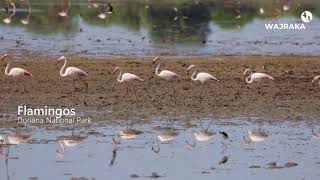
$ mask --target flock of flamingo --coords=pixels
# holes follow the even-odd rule
[[[71,77],[73,80],[73,93],[75,93],[75,80],[79,80],[85,85],[87,94],[88,90],[88,84],[85,78],[88,76],[88,73],[81,69],[76,67],[67,67],[67,59],[65,56],[61,56],[58,60],[58,62],[63,61],[64,63],[60,71],[60,77]],[[32,73],[24,69],[18,67],[14,67],[10,69],[11,65],[11,56],[8,54],[6,54],[1,57],[2,61],[8,60],[7,65],[5,69],[5,75],[15,78],[15,87],[9,95],[2,101],[0,105],[2,105],[12,94],[16,89],[18,84],[18,80],[21,80],[21,77],[33,77]],[[174,81],[184,79],[183,77],[172,71],[166,70],[159,70],[161,65],[159,56],[153,59],[153,62],[158,64],[155,70],[155,75],[159,77],[172,83],[173,94],[175,95]],[[243,74],[248,76],[245,79],[247,83],[258,83],[260,84],[264,81],[270,80],[274,80],[274,78],[268,74],[256,72],[254,74],[250,69],[246,69]],[[120,83],[126,83],[127,87],[124,95],[126,95],[128,91],[128,82],[137,81],[145,81],[144,79],[134,74],[130,73],[123,73],[120,67],[116,67],[113,72],[115,74],[118,70],[120,72],[116,80]],[[203,86],[206,82],[211,81],[221,81],[210,73],[204,72],[199,72],[196,69],[191,76],[191,81],[198,81],[201,83],[200,92],[201,97]],[[315,76],[311,83],[318,82],[320,86],[320,76]],[[188,73],[197,66],[191,65],[187,69]],[[87,105],[86,100],[84,100],[84,104]],[[25,90],[23,86],[23,93]]]

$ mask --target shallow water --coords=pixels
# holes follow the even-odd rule
[[[97,4],[86,1],[70,1],[70,8],[64,0],[56,1],[42,1],[30,0],[32,10],[30,15],[28,24],[22,24],[20,20],[28,18],[28,6],[18,1],[14,1],[17,8],[9,23],[0,22],[0,30],[1,34],[0,47],[3,51],[7,51],[22,55],[25,51],[39,53],[45,55],[75,54],[87,57],[123,57],[127,56],[146,57],[156,55],[161,55],[167,57],[183,57],[225,55],[279,55],[283,54],[306,55],[319,55],[319,27],[320,23],[319,14],[319,1],[296,1],[292,2],[282,1],[276,2],[261,0],[254,3],[250,1],[200,1],[196,3],[190,0],[169,2],[137,1],[110,1],[114,8],[113,14],[107,14],[106,19],[99,19],[98,14],[105,11],[106,1],[101,1]],[[305,9],[313,12],[313,20],[306,24],[306,30],[265,30],[265,23],[271,22],[267,19],[273,18],[272,22],[287,23],[302,23],[300,15]],[[65,8],[68,13],[68,17],[58,17],[58,11]],[[8,17],[12,13],[3,11],[0,14],[1,19]],[[264,9],[264,14],[260,13],[260,8]],[[1,7],[5,7],[6,3],[2,2]],[[289,10],[284,10],[284,7],[289,7]]]
[[[150,176],[154,171],[163,179],[194,179],[198,178],[205,179],[220,178],[235,179],[240,177],[244,179],[258,179],[265,180],[274,178],[289,179],[318,179],[320,175],[318,170],[320,166],[320,159],[318,155],[320,148],[319,140],[312,138],[311,129],[319,126],[319,122],[279,122],[262,125],[244,118],[215,121],[210,125],[209,120],[193,121],[198,127],[186,128],[176,122],[169,126],[176,129],[179,134],[174,140],[168,143],[160,143],[160,152],[156,154],[150,150],[156,145],[152,142],[160,132],[161,127],[168,126],[165,120],[158,119],[147,125],[135,125],[130,128],[142,130],[143,134],[134,139],[119,139],[120,144],[112,145],[112,139],[118,130],[126,129],[126,125],[105,125],[98,128],[76,129],[74,133],[87,137],[84,141],[73,147],[66,148],[63,157],[58,157],[56,151],[61,149],[56,141],[57,137],[70,136],[73,132],[65,130],[51,130],[39,128],[31,128],[21,132],[32,135],[32,141],[9,147],[9,159],[4,158],[0,159],[0,179],[26,179],[30,178],[49,179],[69,179],[73,177],[81,177],[101,179],[130,179],[133,174],[141,176]],[[186,140],[192,141],[190,134],[206,128],[210,131],[224,131],[228,133],[229,139],[225,140],[217,134],[207,142],[196,142],[195,147],[186,148]],[[243,142],[243,135],[246,130],[256,130],[260,127],[273,136],[262,142],[247,144]],[[287,168],[269,168],[266,164],[275,160],[279,166],[283,166],[286,162],[296,162],[298,166]],[[228,160],[223,164],[218,164],[224,156],[228,156]],[[1,135],[12,133],[7,129],[1,129]],[[114,148],[116,152],[113,164],[111,162]],[[250,168],[250,166],[262,166],[259,168]],[[3,151],[7,151],[7,147],[3,147]],[[226,145],[226,150],[222,144]]]

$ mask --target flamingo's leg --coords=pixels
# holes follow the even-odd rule
[[[81,81],[85,84],[86,90],[84,98],[84,105],[87,105],[86,101],[86,97],[88,92],[88,84],[84,79],[80,78]]]
[[[174,81],[171,82],[171,83],[173,91],[174,104],[176,105],[176,94],[174,85]]]
[[[127,82],[126,84],[126,90],[124,94],[123,93],[123,97],[127,95],[129,88]]]
[[[19,79],[16,79],[15,82],[15,86],[7,97],[3,99],[3,100],[0,104],[0,106],[4,104],[13,94],[17,89],[17,80]]]

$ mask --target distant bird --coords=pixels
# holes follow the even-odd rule
[[[169,130],[167,130],[162,132],[157,136],[160,141],[163,142],[168,142],[173,141],[176,137],[177,135],[178,137],[178,133],[175,131]]]
[[[265,12],[263,8],[260,8],[259,11],[260,15],[263,15]]]
[[[70,0],[60,0],[59,3],[59,10],[58,14],[59,16],[64,18],[68,16],[68,11],[70,7]]]
[[[244,139],[245,143],[257,142],[261,142],[266,140],[267,139],[271,137],[272,136],[266,133],[267,132],[259,131],[247,131],[246,133],[245,131]]]
[[[5,138],[0,135],[0,145],[18,145],[18,144],[30,141],[32,138],[32,136],[30,135],[16,134],[12,134],[5,137]]]
[[[63,61],[64,61],[64,65],[62,67],[60,71],[60,76],[63,77],[69,77],[73,78],[73,85],[74,89],[73,93],[74,95],[76,90],[75,85],[75,80],[78,79],[86,86],[86,95],[88,91],[88,84],[85,80],[85,78],[89,75],[86,72],[76,67],[66,67],[67,62],[67,58],[65,56],[61,56],[58,60],[58,62]],[[86,100],[86,96],[85,94],[84,104],[87,105]]]
[[[11,61],[11,56],[8,54],[6,54],[2,56],[1,59],[3,61],[7,58],[8,58],[8,62],[6,67],[5,70],[5,74],[6,76],[10,76],[16,78],[15,83],[15,87],[11,92],[0,104],[0,107],[14,92],[15,90],[16,92],[17,87],[18,83],[17,85],[18,80],[22,78],[23,77],[32,77],[32,74],[28,71],[24,69],[15,67],[11,69],[10,68]],[[22,82],[23,89],[23,93],[25,93],[25,89],[23,84]],[[9,72],[9,68],[10,70]]]
[[[319,85],[320,85],[320,76],[315,76],[313,80],[312,79],[312,83],[315,83],[317,80]]]
[[[175,96],[175,92],[174,83],[173,85],[174,80],[179,80],[184,79],[181,76],[171,71],[167,70],[162,70],[159,72],[160,65],[161,65],[160,59],[161,58],[157,57],[153,59],[153,63],[157,63],[155,62],[159,61],[159,63],[155,71],[155,74],[161,78],[165,79],[166,80],[171,81],[173,92],[173,96]]]
[[[61,151],[58,150],[56,151],[58,156],[61,157],[63,157],[65,152],[65,148],[75,147],[76,146],[82,142],[86,139],[88,138],[84,136],[67,136],[69,137],[64,137],[58,138],[58,144],[60,145],[61,149]]]
[[[312,134],[315,139],[320,139],[320,131],[319,130],[317,131],[312,130]]]
[[[126,91],[124,95],[126,95],[128,92],[128,83],[134,81],[138,81],[142,82],[145,80],[141,78],[134,74],[128,73],[124,73],[120,70],[120,74],[118,76],[117,80],[120,84],[121,83],[125,82],[126,84]],[[116,67],[113,72],[114,75],[118,69],[119,70],[121,68],[117,67]]]
[[[196,81],[197,81],[201,82],[201,86],[200,95],[202,95],[203,84],[208,81],[220,81],[217,78],[210,74],[205,72],[200,72],[198,73],[197,69],[191,76],[191,80]],[[194,65],[190,65],[187,70],[189,74],[189,72],[190,70],[196,66]]]

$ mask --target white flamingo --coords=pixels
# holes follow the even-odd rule
[[[75,80],[78,79],[86,86],[86,95],[88,91],[88,84],[85,80],[85,76],[86,78],[88,75],[86,72],[76,67],[66,67],[67,62],[67,58],[65,56],[61,56],[58,60],[58,62],[63,61],[64,61],[64,65],[62,67],[60,71],[60,76],[63,77],[69,77],[73,78],[73,85],[74,89],[73,93],[74,95],[76,90],[75,87]],[[87,105],[86,100],[86,96],[85,94],[84,104]]]
[[[247,131],[246,133],[245,131],[244,139],[245,143],[257,142],[261,142],[266,140],[267,139],[271,137],[272,136],[266,133],[267,132],[259,131]]]
[[[11,60],[11,56],[8,54],[6,54],[1,57],[1,59],[2,61],[8,58],[8,62],[6,67],[5,70],[5,74],[6,76],[10,76],[16,78],[15,83],[15,87],[11,92],[0,104],[0,106],[16,91],[17,87],[17,81],[23,77],[32,77],[32,74],[28,71],[24,69],[16,67],[10,69]],[[25,89],[23,84],[22,82],[23,89],[23,93],[25,93]]]
[[[315,83],[317,80],[319,85],[320,85],[320,76],[315,76],[313,80],[312,79],[312,83]]]
[[[126,91],[124,95],[126,95],[128,92],[128,84],[129,82],[138,81],[142,82],[145,80],[141,78],[134,74],[128,73],[123,73],[120,69],[119,67],[116,67],[113,72],[114,75],[116,72],[116,71],[120,70],[120,74],[118,76],[117,80],[120,84],[121,83],[125,82],[126,84]]]
[[[259,88],[261,91],[261,103],[262,105],[262,101],[263,93],[261,87],[261,83],[268,80],[273,80],[275,79],[271,76],[267,74],[263,73],[252,73],[252,71],[248,68],[243,72],[244,76],[248,74],[246,73],[250,73],[249,76],[247,76],[245,80],[247,80],[245,81],[249,84],[256,82],[254,83],[259,83]]]
[[[199,72],[199,74],[197,70],[195,70],[193,74],[191,76],[191,80],[196,81],[202,82],[201,83],[200,97],[202,94],[203,84],[208,81],[212,81],[212,80],[216,81],[220,81],[217,78],[210,74],[205,72]],[[189,72],[190,70],[196,66],[194,65],[190,65],[187,70],[189,74]]]
[[[167,70],[161,70],[159,73],[160,64],[161,66],[160,59],[161,58],[157,57],[153,59],[153,63],[154,63],[158,61],[159,61],[159,63],[155,71],[155,74],[161,78],[166,80],[171,81],[173,92],[173,96],[175,96],[175,92],[174,83],[173,85],[174,80],[181,80],[182,78],[181,76],[171,71]]]

